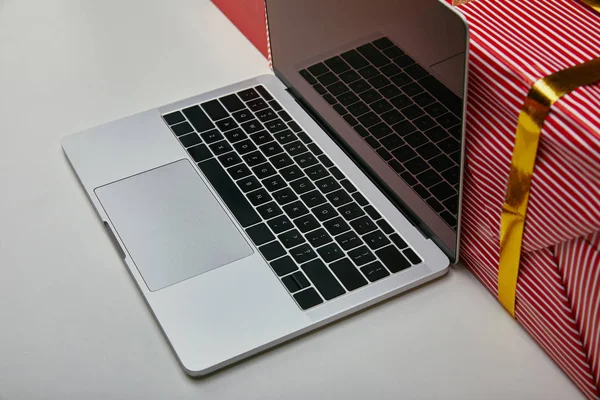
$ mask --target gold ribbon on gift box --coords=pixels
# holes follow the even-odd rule
[[[519,115],[509,177],[508,179],[506,195],[501,214],[499,271],[498,276],[498,299],[511,315],[515,317],[516,293],[524,229],[532,178],[542,129],[545,120],[550,113],[552,107],[560,98],[578,88],[600,82],[600,57],[578,65],[567,68],[540,79],[534,83],[525,100]],[[579,0],[595,10],[600,12],[600,0]],[[475,0],[453,0],[455,6]]]

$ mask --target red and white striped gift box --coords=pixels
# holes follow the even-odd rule
[[[599,399],[600,393],[600,84],[580,88],[556,102],[544,124],[531,187],[517,288],[515,317],[590,399]],[[498,294],[499,241],[501,212],[506,192],[519,112],[531,86],[540,78],[600,56],[600,14],[574,0],[476,0],[459,7],[469,22],[471,35],[466,139],[467,157],[463,213],[462,256],[466,265],[494,295]]]

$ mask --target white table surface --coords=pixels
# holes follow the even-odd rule
[[[442,279],[203,379],[192,379],[184,375],[68,165],[58,144],[61,136],[269,71],[266,61],[208,0],[152,1],[0,0],[0,399],[327,399],[331,398],[432,399],[582,399],[578,389],[465,268],[457,267]]]

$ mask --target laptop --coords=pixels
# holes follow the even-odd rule
[[[468,32],[465,20],[445,3],[437,0],[266,0],[274,74],[260,76],[67,136],[61,141],[64,152],[111,239],[186,373],[194,377],[209,373],[444,275],[459,256],[460,212]]]

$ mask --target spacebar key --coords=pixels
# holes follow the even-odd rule
[[[261,221],[261,219],[240,190],[215,158],[197,164],[199,167],[236,218],[243,227],[252,225]]]

